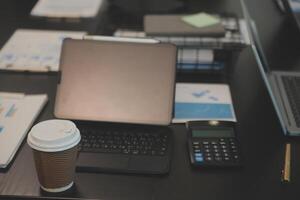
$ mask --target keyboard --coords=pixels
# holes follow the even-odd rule
[[[143,131],[139,130],[129,130],[131,131],[123,130],[94,130],[82,129],[81,132],[81,141],[79,147],[81,152],[109,153],[123,154],[130,155],[141,155],[160,156],[164,156],[168,149],[169,139],[169,135],[164,132],[152,132],[148,130]]]
[[[286,91],[288,100],[290,104],[297,126],[298,127],[300,127],[300,77],[292,76],[282,76],[283,84]]]

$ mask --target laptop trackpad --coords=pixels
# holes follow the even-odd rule
[[[127,169],[128,167],[129,160],[129,156],[120,155],[114,154],[91,153],[86,153],[84,152],[79,154],[77,161],[77,168],[82,169],[80,168],[93,169],[97,171],[100,170],[100,171],[110,169]]]

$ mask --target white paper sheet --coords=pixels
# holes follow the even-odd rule
[[[96,16],[101,6],[104,2],[104,0],[39,0],[32,10],[31,13],[32,16],[47,17],[68,18],[81,18],[79,17],[87,18],[91,18]]]
[[[192,64],[199,63],[212,63],[214,60],[214,55],[213,50],[205,49],[186,48],[179,48],[178,50],[178,54],[177,59],[178,63],[188,63]]]
[[[31,126],[47,101],[47,94],[31,95],[26,95],[18,93],[0,93],[0,156],[0,168],[5,168],[10,162],[13,158],[19,147],[26,135]]]
[[[64,31],[50,31],[40,30],[18,29],[14,33],[8,41],[0,51],[0,69],[22,71],[59,71],[59,61],[61,50],[62,43],[63,39],[68,37],[73,38],[82,38],[85,32]]]
[[[187,121],[204,120],[215,120],[236,121],[236,119],[232,103],[229,86],[225,84],[208,84],[186,83],[176,83],[175,109],[175,116],[172,123],[183,123]]]

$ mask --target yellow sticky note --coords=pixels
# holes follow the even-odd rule
[[[220,23],[220,19],[214,16],[204,13],[196,13],[198,14],[187,15],[182,17],[181,20],[182,20],[186,23],[195,27],[200,28],[217,24],[218,23]]]

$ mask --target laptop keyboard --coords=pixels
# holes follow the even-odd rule
[[[283,76],[282,78],[285,90],[286,90],[287,96],[297,125],[297,127],[300,127],[300,77],[292,76]]]
[[[162,132],[156,133],[158,132],[152,133],[148,131],[115,131],[103,130],[99,131],[91,130],[81,130],[81,141],[79,146],[81,152],[109,153],[113,153],[131,155],[143,155],[160,156],[164,156],[168,148],[168,143],[169,137],[167,133]]]

